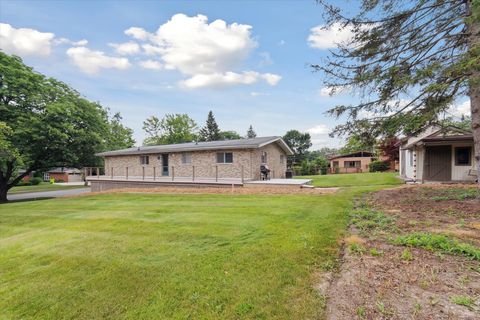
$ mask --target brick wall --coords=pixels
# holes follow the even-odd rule
[[[191,164],[182,164],[182,153],[169,153],[169,176],[172,176],[172,165],[175,177],[191,177],[195,169],[195,177],[202,178],[202,177],[215,178],[218,169],[218,178],[242,178],[242,169],[244,179],[260,179],[261,151],[267,152],[267,163],[272,171],[275,173],[275,178],[284,178],[286,169],[286,157],[284,151],[274,143],[259,149],[247,149],[225,150],[225,152],[233,152],[233,163],[217,163],[217,151],[201,151],[191,152]],[[155,176],[161,176],[162,164],[162,158],[160,154],[149,154],[149,165],[142,165],[140,162],[140,155],[128,156],[111,156],[105,157],[105,175],[110,176],[112,167],[114,176],[126,176],[126,167],[128,167],[128,177],[141,177],[145,169],[145,176],[153,176],[155,166]],[[284,155],[283,163],[280,162],[280,154]]]

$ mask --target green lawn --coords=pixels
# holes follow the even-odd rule
[[[349,188],[332,195],[294,195],[282,196],[214,195],[107,194],[0,205],[0,319],[7,319],[281,319],[310,319],[320,317],[325,302],[312,287],[314,272],[337,255],[339,240],[345,232],[347,221],[346,213],[351,206],[353,197],[361,192],[378,189],[374,187]]]
[[[9,190],[8,194],[17,194],[21,193],[38,192],[48,191],[63,190],[68,189],[81,188],[85,186],[63,185],[59,184],[41,183],[38,185],[22,186],[18,186],[14,187]]]
[[[361,186],[384,185],[392,185],[401,184],[402,182],[399,178],[395,178],[400,174],[393,172],[395,173],[366,173],[344,174],[315,175],[311,176],[299,176],[295,178],[309,179],[313,179],[312,184],[319,187],[340,187]]]

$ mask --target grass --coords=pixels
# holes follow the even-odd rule
[[[81,185],[80,186],[76,185],[64,185],[58,184],[42,183],[38,184],[40,185],[18,186],[14,187],[9,190],[8,194],[18,194],[23,193],[38,192],[49,191],[62,190],[69,189],[82,188],[85,186]]]
[[[475,305],[475,300],[471,297],[467,296],[463,296],[455,295],[457,296],[453,296],[449,299],[455,304],[464,306],[470,309],[472,309]]]
[[[365,205],[361,205],[363,206],[353,209],[350,214],[351,223],[357,227],[361,235],[370,235],[375,234],[381,231],[391,230],[395,229],[394,218],[386,215],[379,211],[372,209]]]
[[[47,200],[39,202],[8,203],[0,206],[0,318],[45,319],[73,318],[78,319],[114,318],[131,319],[303,319],[320,317],[325,303],[324,298],[318,295],[312,285],[312,273],[337,257],[339,239],[344,235],[348,218],[346,212],[353,207],[353,199],[362,192],[378,190],[379,186],[373,187],[350,188],[335,194],[319,196],[290,195],[286,196],[216,195],[107,194]]]
[[[477,247],[470,244],[460,242],[445,235],[422,232],[417,232],[395,238],[393,243],[415,247],[420,247],[437,252],[452,254],[458,254],[466,256],[474,260],[480,260],[480,248]]]
[[[478,188],[465,189],[463,188],[447,188],[449,189],[439,190],[435,190],[436,194],[438,194],[439,195],[435,196],[429,198],[436,201],[455,200],[461,200],[472,199],[476,198],[479,194]],[[426,193],[432,189],[426,189],[425,192]]]
[[[312,179],[312,185],[319,187],[346,187],[374,185],[397,185],[402,183],[401,179],[396,178],[398,175],[398,173],[382,173],[376,172],[378,173],[366,173],[344,174],[312,175],[314,176],[299,176],[295,178]]]

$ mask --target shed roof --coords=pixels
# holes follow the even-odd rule
[[[97,153],[96,156],[119,156],[130,155],[151,154],[162,153],[203,151],[220,150],[249,149],[256,149],[272,143],[276,143],[284,150],[287,155],[292,155],[293,151],[288,146],[282,138],[277,136],[272,136],[268,137],[261,137],[246,139],[227,140],[221,141],[197,142],[182,143],[165,145],[145,146],[136,147],[125,149]]]
[[[375,156],[373,153],[365,151],[360,151],[356,152],[347,154],[340,155],[336,155],[329,158],[331,160],[339,158],[362,157],[373,157]]]

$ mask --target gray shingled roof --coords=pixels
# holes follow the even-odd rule
[[[269,137],[260,137],[248,139],[228,140],[222,141],[200,142],[195,142],[175,144],[165,145],[147,146],[135,147],[126,149],[103,152],[95,154],[99,156],[136,155],[143,154],[168,153],[177,152],[183,152],[215,150],[242,149],[255,149],[271,143],[276,143],[289,155],[293,154],[292,150],[291,150],[281,137],[275,136]]]

